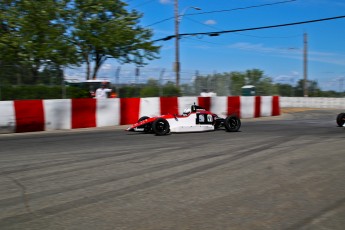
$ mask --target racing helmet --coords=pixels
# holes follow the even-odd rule
[[[183,115],[189,115],[191,113],[191,109],[190,108],[186,108],[185,110],[184,108]]]

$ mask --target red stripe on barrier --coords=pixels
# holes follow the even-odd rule
[[[280,107],[279,96],[273,96],[272,101],[272,116],[279,116],[281,114],[280,111]]]
[[[211,98],[209,97],[198,97],[198,105],[204,108],[208,111],[210,111],[211,105]]]
[[[261,96],[256,96],[255,99],[255,112],[254,117],[256,118],[261,116]]]
[[[81,99],[72,99],[72,129],[81,128],[97,127],[96,126],[96,100],[91,98],[85,98]]]
[[[240,97],[238,96],[229,96],[228,99],[227,109],[228,115],[230,115],[234,114],[238,116],[239,117],[241,116],[240,111]]]
[[[168,114],[177,114],[179,113],[178,108],[178,98],[176,97],[160,97],[160,110],[161,115]]]
[[[43,101],[41,100],[22,100],[20,101],[14,101],[15,114],[16,124],[16,128],[15,132],[19,133],[21,132],[25,132],[44,131],[45,127],[44,111],[43,106]]]
[[[120,98],[120,124],[122,125],[133,124],[137,122],[139,118],[140,102],[140,98]]]

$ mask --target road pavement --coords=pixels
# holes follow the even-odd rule
[[[345,128],[336,127],[335,119],[340,110],[294,110],[285,109],[283,116],[271,118],[243,119],[240,132],[230,133],[223,130],[203,133],[173,134],[165,136],[124,132],[124,127],[118,127],[0,135],[0,229],[43,229],[47,230],[74,229],[169,230],[265,229],[304,230],[327,229],[338,230],[345,228],[345,153],[344,146]]]

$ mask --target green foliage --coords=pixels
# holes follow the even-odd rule
[[[256,86],[256,95],[266,96],[271,95],[277,95],[278,93],[278,89],[274,83],[273,83],[271,78],[266,77],[262,77],[264,78],[259,79],[255,86]]]
[[[140,97],[140,92],[141,88],[137,86],[127,86],[119,88],[119,92],[118,96],[122,98],[127,98]]]
[[[77,0],[72,9],[68,9],[69,13],[69,21],[73,29],[71,38],[77,46],[81,54],[81,58],[87,65],[87,79],[91,78],[96,78],[97,72],[103,63],[109,58],[114,58],[123,63],[134,63],[138,65],[145,65],[145,59],[151,60],[157,58],[156,54],[158,53],[159,46],[156,46],[150,41],[153,34],[151,30],[146,28],[141,27],[138,23],[142,15],[134,10],[129,12],[125,8],[127,4],[122,1],[116,0],[106,0],[98,1],[97,4],[90,4],[90,0]],[[90,63],[94,61],[94,67],[92,75],[90,72]]]
[[[162,92],[162,96],[170,97],[171,96],[181,96],[181,93],[179,88],[175,86],[175,84],[171,82],[169,82],[163,86]]]
[[[186,84],[181,84],[180,87],[180,91],[181,91],[180,93],[185,96],[195,96],[195,89],[192,85]]]
[[[230,82],[231,94],[234,95],[241,95],[242,90],[241,87],[245,86],[247,84],[246,81],[245,74],[240,72],[231,72],[230,75]]]
[[[60,86],[51,86],[53,87],[41,85],[31,86],[12,86],[6,85],[8,86],[1,86],[0,91],[1,89],[1,100],[9,100],[44,99],[61,99],[64,93],[64,89]],[[83,90],[76,87],[66,87],[66,98],[89,98],[89,93],[87,90]]]
[[[159,87],[155,86],[145,86],[147,87],[143,87],[140,92],[140,97],[158,97],[160,93],[160,91]]]
[[[140,97],[158,97],[160,94],[160,88],[157,80],[153,79],[148,79],[148,81],[144,87],[140,90]]]
[[[54,63],[54,65],[61,66],[69,64],[76,64],[76,60],[77,54],[74,45],[68,42],[66,35],[67,26],[63,22],[62,12],[64,5],[64,1],[52,1],[48,0],[36,1],[19,0],[17,1],[6,1],[0,5],[0,20],[2,24],[2,28],[4,28],[0,34],[0,46],[2,51],[6,51],[0,53],[0,59],[1,63],[10,64],[14,64],[21,69],[26,69],[25,76],[31,83],[37,83],[38,80],[39,70],[43,67]]]
[[[278,93],[276,94],[283,96],[291,96],[291,97],[295,96],[294,93],[295,95],[295,90],[293,86],[288,84],[278,84],[280,83],[276,84],[277,89]]]
[[[304,80],[300,79],[302,80],[299,80],[296,86],[294,86],[287,84],[276,84],[276,86],[278,90],[278,95],[283,96],[287,96],[304,97]],[[307,82],[308,96],[311,97],[343,97],[345,96],[344,92],[328,91],[322,91],[319,87],[317,81],[313,81],[309,80]]]
[[[318,84],[316,81],[312,81],[308,80],[307,82],[307,86],[308,96],[313,97],[317,97],[322,95],[322,93],[319,87],[318,88]],[[304,80],[300,79],[302,80],[299,80],[295,89],[295,95],[299,97],[303,97],[304,95]]]
[[[66,98],[90,98],[91,96],[88,90],[86,89],[84,89],[76,87],[66,87]],[[59,87],[60,89],[61,91],[61,87]]]
[[[176,87],[174,83],[170,82],[169,82],[162,86],[159,86],[158,81],[153,79],[149,79],[147,83],[147,84],[144,85],[139,87],[140,86],[129,86],[121,87],[119,90],[119,97],[123,98],[138,97],[145,97],[174,96],[181,96],[181,91]]]
[[[86,79],[95,78],[100,67],[109,58],[114,58],[123,63],[134,63],[138,65],[144,65],[146,60],[156,59],[160,47],[151,43],[152,31],[139,25],[139,20],[143,15],[134,10],[130,11],[126,10],[127,3],[120,0],[104,0],[100,1],[82,0],[59,0],[55,1],[47,0],[34,1],[22,0],[1,1],[0,8],[0,77],[10,82],[40,84],[40,72],[52,66],[60,70],[67,66],[86,63],[87,69]],[[91,76],[91,64],[95,67]],[[13,77],[16,80],[8,80]]]
[[[199,94],[203,91],[211,92],[215,92],[218,96],[235,95],[241,95],[242,91],[242,87],[246,85],[254,85],[256,88],[257,95],[271,95],[279,93],[277,89],[270,78],[265,76],[263,71],[257,69],[253,69],[242,72],[235,72],[237,71],[226,73],[209,75],[205,77],[201,76],[198,76],[195,81],[194,86],[196,93]]]

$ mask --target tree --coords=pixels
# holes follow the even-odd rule
[[[244,73],[238,72],[232,72],[230,73],[231,79],[231,86],[230,84],[231,90],[231,94],[234,95],[241,95],[241,86],[242,88],[245,84],[246,86],[246,79]]]
[[[256,86],[256,94],[259,95],[263,96],[266,95],[277,95],[278,93],[278,89],[274,83],[273,85],[272,79],[268,77],[264,77],[257,82],[255,86]]]
[[[126,3],[119,0],[104,0],[100,1],[80,0],[71,1],[72,6],[69,10],[71,29],[71,38],[78,49],[84,63],[86,63],[87,73],[86,79],[97,79],[97,72],[105,61],[109,58],[113,58],[122,63],[134,63],[139,66],[144,65],[146,59],[151,60],[157,57],[159,46],[155,46],[150,40],[153,35],[151,29],[146,29],[138,25],[139,19],[143,16],[134,9],[130,12],[125,9]],[[91,65],[93,62],[93,69],[91,72]]]
[[[308,96],[313,97],[317,96],[321,96],[321,91],[318,85],[317,81],[307,80],[307,84]],[[304,95],[304,80],[302,79],[300,80],[299,80],[297,84],[295,89],[295,93],[297,97],[303,97]]]
[[[181,93],[179,87],[176,86],[174,82],[167,82],[164,86],[162,90],[163,91],[163,95],[162,96],[170,97],[171,96],[181,96]]]
[[[0,36],[0,48],[5,51],[0,53],[0,60],[7,64],[14,63],[27,74],[28,82],[34,83],[38,82],[39,72],[46,65],[53,63],[58,66],[77,63],[77,61],[74,47],[67,40],[62,8],[67,4],[62,0],[51,1],[51,0],[34,1],[22,0],[8,0],[1,4],[0,8],[1,12],[0,20],[2,30]]]
[[[289,84],[283,84],[280,83],[276,84],[276,85],[278,92],[278,94],[281,96],[294,96],[294,90],[295,90],[293,86]]]
[[[221,74],[217,73],[212,75],[208,75],[204,77],[200,76],[196,77],[194,84],[195,91],[198,95],[203,90],[215,92],[218,96],[237,95],[242,95],[242,87],[246,85],[254,85],[256,88],[257,95],[272,95],[278,93],[278,89],[273,83],[271,78],[264,76],[264,72],[260,70],[256,69],[252,69],[244,72],[240,72],[236,71],[223,73]]]
[[[146,85],[140,90],[140,97],[155,97],[160,96],[160,91],[158,81],[154,79],[148,79],[148,81]]]
[[[90,0],[43,0],[39,1],[21,0],[7,0],[1,2],[0,8],[0,60],[1,74],[14,73],[10,76],[15,75],[13,69],[19,73],[25,73],[26,79],[18,79],[18,82],[37,83],[40,71],[48,66],[54,66],[60,68],[70,65],[80,65],[86,62],[87,68],[86,79],[96,78],[98,70],[108,58],[114,58],[123,63],[134,63],[139,66],[144,65],[146,60],[151,60],[157,57],[159,46],[155,46],[151,41],[152,31],[139,26],[139,19],[143,16],[135,10],[130,12],[126,10],[126,4],[120,0],[104,0],[100,1]],[[91,66],[94,62],[94,68],[91,74]]]

